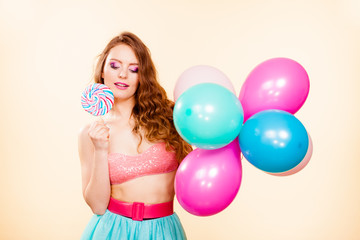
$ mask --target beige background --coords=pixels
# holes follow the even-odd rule
[[[81,195],[80,166],[77,153],[77,134],[80,127],[94,118],[81,109],[80,98],[81,92],[90,81],[95,57],[112,37],[125,29],[136,33],[150,47],[162,83],[171,98],[177,77],[187,68],[199,64],[211,65],[223,71],[232,81],[238,94],[249,72],[259,63],[272,57],[289,57],[302,64],[310,75],[311,89],[307,101],[296,115],[306,127],[314,142],[314,154],[308,166],[300,173],[287,177],[275,177],[262,172],[243,160],[243,179],[241,188],[233,203],[221,213],[210,217],[197,217],[188,213],[176,202],[176,208],[189,239],[360,239],[360,146],[359,108],[360,0],[330,1],[325,0],[221,1],[164,1],[84,1],[0,0],[0,65],[1,137],[0,176],[1,196],[0,239],[78,239],[92,214]]]

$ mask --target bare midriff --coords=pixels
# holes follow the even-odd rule
[[[173,172],[159,174],[149,175],[140,177],[118,184],[111,185],[111,197],[118,200],[126,202],[142,202],[146,204],[154,204],[172,201],[174,197],[175,193],[174,186],[174,182],[176,171],[171,171]]]

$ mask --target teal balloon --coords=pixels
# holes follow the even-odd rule
[[[236,96],[229,90],[217,84],[211,83],[202,83],[194,86],[185,91],[177,100],[175,105],[173,114],[175,127],[179,134],[185,141],[202,149],[217,149],[223,147],[231,142],[239,135],[243,121],[243,110],[240,102]]]
[[[239,140],[241,150],[245,158],[254,166],[266,172],[274,173],[285,172],[297,166],[303,159],[307,153],[308,145],[308,135],[304,126],[296,117],[289,113],[281,110],[265,110],[254,115],[246,121],[241,130]]]

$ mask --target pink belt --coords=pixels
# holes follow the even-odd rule
[[[139,202],[130,203],[117,200],[113,198],[111,198],[108,206],[108,210],[116,214],[131,218],[137,221],[142,221],[143,219],[156,218],[168,216],[174,214],[173,207],[173,201],[163,203],[155,204],[146,204]]]

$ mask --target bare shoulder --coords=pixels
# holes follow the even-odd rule
[[[81,137],[81,139],[85,137],[88,137],[88,132],[91,125],[91,123],[89,123],[85,125],[80,128],[78,134],[79,140]]]
[[[90,143],[91,141],[88,133],[89,131],[89,129],[91,125],[91,123],[89,123],[80,128],[79,133],[78,131],[78,135],[79,145],[82,144]]]

